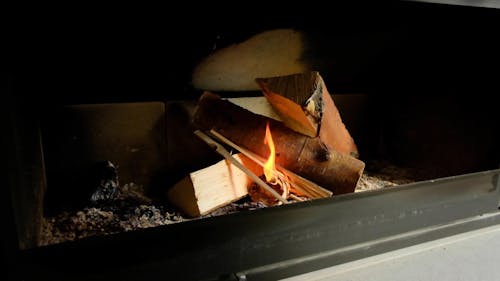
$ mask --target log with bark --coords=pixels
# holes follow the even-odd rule
[[[298,132],[311,137],[315,137],[319,136],[320,140],[330,149],[356,157],[358,157],[358,151],[355,143],[353,139],[342,121],[340,114],[320,74],[315,71],[284,76],[265,78],[257,78],[256,81],[258,83],[267,99],[280,116],[286,126]]]
[[[210,92],[205,92],[199,99],[198,106],[193,118],[194,125],[205,131],[214,129],[221,134],[235,143],[253,152],[262,157],[267,158],[269,153],[268,148],[263,142],[264,138],[266,122],[269,122],[276,148],[276,163],[281,166],[332,191],[334,195],[353,192],[365,166],[363,162],[353,157],[328,148],[317,136],[313,138],[294,131],[287,127],[282,123],[253,113],[229,102]]]

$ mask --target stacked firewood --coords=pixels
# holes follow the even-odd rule
[[[365,165],[358,157],[358,150],[353,139],[342,121],[340,114],[320,74],[315,71],[275,77],[256,78],[256,82],[262,90],[263,97],[270,106],[256,114],[214,93],[205,91],[199,99],[192,123],[198,128],[194,133],[224,158],[216,164],[191,173],[167,191],[169,200],[187,214],[194,217],[206,214],[248,195],[253,199],[269,206],[325,197],[353,192],[363,172]],[[273,179],[266,179],[263,168],[272,155],[273,161]],[[274,144],[272,148],[264,143],[266,136],[266,128]],[[231,154],[228,149],[237,153]]]

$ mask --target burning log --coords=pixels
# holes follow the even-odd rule
[[[329,197],[333,194],[312,182],[297,175],[281,167],[277,170],[274,164],[275,160],[274,145],[268,125],[266,131],[266,139],[271,150],[270,158],[266,162],[259,156],[245,149],[238,146],[214,130],[209,132],[226,144],[242,152],[235,156],[231,155],[223,146],[209,136],[198,130],[194,133],[228,161],[225,166],[223,161],[207,168],[192,173],[169,190],[168,195],[170,201],[185,213],[193,217],[207,214],[216,208],[224,206],[249,194],[253,201],[262,203],[267,206],[271,206],[283,203],[289,203],[288,198],[298,201],[303,201],[308,199]],[[228,163],[239,169],[243,173],[234,173],[232,169],[228,169]]]
[[[194,132],[194,133],[214,149],[218,153],[224,157],[227,160],[237,167],[253,180],[257,184],[267,191],[274,197],[283,203],[289,203],[283,196],[279,194],[252,171],[247,168],[241,163],[237,160],[221,145],[200,131],[198,130]]]
[[[251,151],[266,159],[269,153],[267,146],[263,145],[265,130],[265,124],[269,122],[276,147],[276,164],[281,166],[330,190],[335,194],[349,193],[353,192],[365,166],[363,162],[357,159],[328,148],[319,138],[312,138],[294,131],[285,126],[280,122],[253,113],[222,99],[213,93],[205,92],[200,99],[193,120],[194,124],[204,130],[215,130],[238,145]]]
[[[216,209],[231,203],[245,197],[248,193],[247,187],[253,182],[245,172],[237,168],[226,159],[213,165],[191,173],[172,187],[167,193],[168,198],[170,202],[191,217],[196,217],[207,214]],[[256,174],[262,174],[262,168],[245,156],[240,154],[231,156],[237,161]]]
[[[284,176],[295,191],[295,192],[305,196],[312,199],[324,198],[332,196],[332,192],[323,188],[312,182],[276,164],[276,171]],[[237,145],[220,134],[214,130],[211,130],[210,133],[216,137],[224,143],[235,149],[239,151],[244,155],[262,167],[265,165],[265,160],[261,157],[248,150],[241,147]]]
[[[267,206],[271,206],[283,203],[290,203],[287,199],[289,197],[296,201],[303,201],[307,199],[330,197],[332,193],[305,179],[281,167],[279,170],[271,168],[272,177],[268,175],[269,169],[268,163],[275,162],[271,157],[265,164],[263,159],[249,151],[238,146],[213,130],[210,133],[226,144],[243,152],[233,156],[220,144],[204,133],[198,130],[193,132],[228,161],[223,161],[204,169],[192,173],[178,183],[168,191],[168,198],[173,204],[190,216],[194,217],[207,214],[213,210],[233,202],[249,194],[254,202],[260,202]],[[240,169],[239,173],[234,171]],[[229,164],[234,165],[233,169]]]
[[[315,137],[319,136],[320,140],[330,149],[356,157],[358,156],[358,151],[354,141],[343,123],[338,110],[331,96],[328,91],[324,82],[318,71],[268,78],[257,78],[256,81],[258,83],[267,99],[280,116],[284,123],[290,128],[298,132],[311,137]]]

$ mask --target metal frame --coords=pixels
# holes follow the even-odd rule
[[[94,280],[114,279],[125,280],[141,280],[164,276],[175,279],[190,280],[274,280],[318,269],[465,231],[499,223],[498,200],[500,169],[421,182],[380,190],[344,195],[336,197],[186,222],[133,232],[94,238],[29,250],[23,252],[24,267],[29,277],[46,277],[51,279]]]

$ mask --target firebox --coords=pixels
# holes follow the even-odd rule
[[[499,9],[406,1],[392,1],[362,6],[336,4],[327,8],[318,3],[307,7],[247,5],[247,11],[214,5],[202,11],[178,10],[182,20],[203,23],[188,25],[169,14],[121,16],[104,15],[91,23],[84,17],[69,15],[56,21],[13,21],[11,46],[4,88],[6,95],[2,117],[3,146],[7,156],[6,183],[2,189],[5,251],[11,279],[137,280],[159,278],[190,280],[275,280],[439,238],[499,223],[500,128],[494,94],[500,89],[497,79],[498,44],[494,39],[500,13]],[[221,157],[193,133],[200,127],[193,123],[203,91],[192,86],[192,70],[212,52],[242,41],[262,31],[293,28],[301,33],[304,46],[302,62],[321,75],[345,125],[356,143],[357,153],[351,156],[364,163],[355,192],[327,191],[334,195],[296,202],[266,206],[238,196],[220,209],[197,209],[188,215],[169,201],[168,191],[191,174],[221,161]],[[213,93],[236,104],[264,97],[261,90],[220,90]],[[313,156],[322,159],[330,156],[321,154]]]

